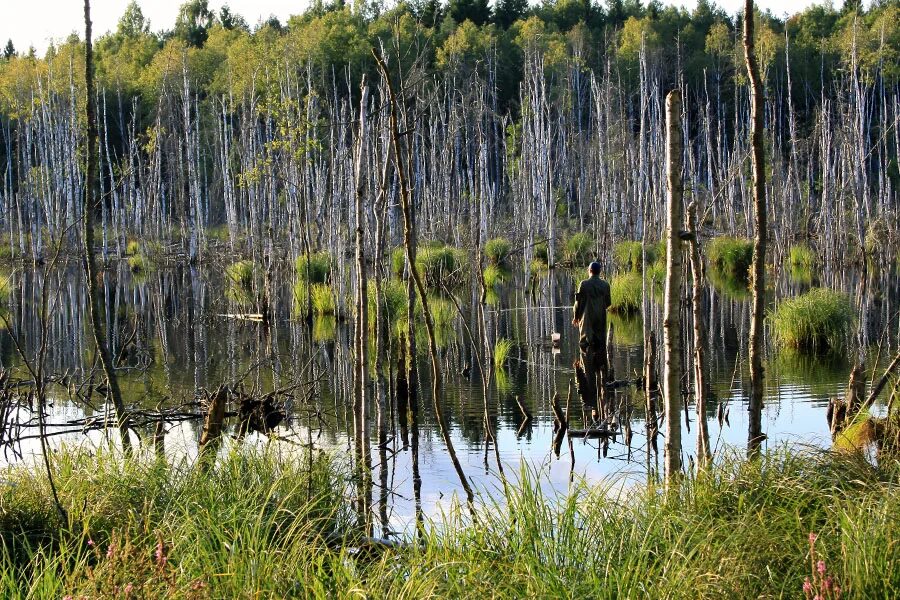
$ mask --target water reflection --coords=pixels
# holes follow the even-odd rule
[[[338,452],[356,465],[357,502],[362,514],[371,515],[370,531],[401,531],[435,511],[455,493],[464,498],[433,410],[425,339],[416,334],[418,353],[412,384],[406,380],[396,326],[381,347],[371,346],[370,382],[364,409],[354,410],[354,351],[352,324],[337,314],[314,318],[311,328],[291,316],[295,298],[291,274],[273,275],[266,294],[238,293],[222,267],[181,267],[154,270],[134,276],[125,264],[103,276],[101,290],[107,306],[107,324],[128,404],[141,410],[197,412],[202,392],[226,383],[258,397],[302,383],[298,390],[278,394],[289,415],[279,433],[286,450],[306,445]],[[640,481],[657,471],[657,454],[647,447],[647,404],[640,390],[625,385],[612,391],[615,436],[555,438],[552,399],[558,394],[570,428],[584,430],[590,419],[576,399],[566,403],[577,357],[576,334],[569,324],[574,278],[559,272],[528,286],[515,277],[492,286],[490,304],[480,308],[475,292],[458,293],[460,308],[444,297],[439,303],[438,347],[444,379],[443,404],[450,435],[463,471],[477,491],[502,486],[501,470],[514,479],[523,464],[542,468],[548,485],[563,490],[577,477],[595,481],[613,476]],[[6,369],[21,367],[12,336],[32,355],[40,338],[37,308],[42,288],[49,285],[51,301],[46,371],[73,389],[56,384],[49,420],[62,433],[64,424],[103,418],[107,411],[101,395],[86,396],[94,364],[85,316],[86,296],[79,267],[14,272],[10,277],[7,306],[11,331],[0,332],[0,360]],[[710,398],[706,414],[713,451],[746,443],[748,302],[737,287],[715,283],[706,297]],[[847,357],[812,358],[781,351],[768,360],[764,424],[769,446],[786,442],[831,443],[825,416],[828,398],[843,393],[850,367]],[[868,273],[862,294],[852,273],[821,273],[822,283],[851,293],[863,312],[858,337],[866,346],[885,341],[882,359],[888,358],[898,330],[898,277],[889,273]],[[611,316],[611,364],[618,380],[638,380],[644,375],[643,326],[661,336],[660,306],[652,302],[645,318]],[[184,418],[157,430],[156,423],[137,430],[145,446],[176,456],[196,453],[201,423]],[[479,370],[479,362],[500,338],[511,340],[513,349],[502,368]],[[809,284],[787,274],[776,279],[775,298],[803,291]],[[693,459],[696,414],[686,410],[685,464]],[[105,434],[93,431],[54,438],[99,443]],[[38,447],[28,439],[19,447],[26,456]],[[244,316],[256,313],[271,315],[267,323]],[[690,336],[690,310],[686,310],[685,335]],[[552,333],[560,333],[559,349],[552,344]]]

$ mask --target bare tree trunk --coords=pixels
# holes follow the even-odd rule
[[[406,177],[406,168],[400,141],[400,131],[397,117],[398,103],[387,66],[379,55],[373,51],[374,56],[388,91],[390,106],[390,130],[398,178],[400,185],[400,196],[404,221],[404,242],[410,276],[415,284],[422,307],[425,322],[432,368],[432,387],[434,408],[442,436],[470,506],[474,499],[474,494],[455,451],[443,411],[442,400],[442,381],[433,318],[429,308],[426,290],[416,264],[414,235],[412,229],[412,203],[411,192]],[[416,357],[410,356],[409,361],[414,362]]]
[[[667,188],[667,269],[664,304],[664,374],[663,379],[666,422],[665,457],[665,478],[668,485],[681,474],[681,422],[682,399],[681,388],[682,361],[681,317],[682,273],[682,242],[679,234],[683,223],[682,190],[683,135],[681,125],[682,102],[680,91],[672,90],[666,98],[666,110],[667,138],[666,142]]]
[[[754,5],[752,0],[745,0],[743,41],[751,96],[751,129],[753,202],[755,227],[754,248],[752,267],[752,304],[749,348],[751,389],[749,405],[748,434],[748,453],[754,455],[758,452],[764,437],[762,431],[762,413],[764,389],[763,350],[763,336],[765,300],[765,261],[767,237],[767,228],[763,136],[764,105],[763,88],[756,59],[754,45]]]
[[[697,417],[697,452],[698,466],[702,469],[709,465],[711,461],[711,452],[708,425],[706,415],[706,386],[707,382],[705,348],[705,319],[703,311],[704,269],[696,212],[696,202],[690,202],[687,211],[687,229],[692,233],[691,242],[692,300],[692,309],[694,344],[694,363],[695,397]]]
[[[94,211],[101,200],[97,193],[96,187],[99,174],[97,159],[97,132],[94,90],[94,70],[91,34],[90,1],[85,0],[84,5],[85,33],[85,67],[87,138],[85,178],[82,221],[83,225],[83,260],[89,297],[90,324],[115,410],[124,450],[129,451],[131,447],[127,426],[125,409],[101,317],[101,309],[97,287],[97,270],[94,252]]]

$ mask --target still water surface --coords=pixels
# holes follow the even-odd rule
[[[271,302],[272,326],[232,317],[248,311],[245,298],[233,292],[220,266],[166,268],[136,277],[124,266],[105,275],[103,291],[127,404],[137,409],[182,406],[194,413],[200,392],[238,381],[255,396],[305,382],[287,401],[288,420],[278,429],[280,451],[292,452],[305,443],[349,457],[353,455],[352,326],[334,319],[318,319],[311,330],[293,314],[291,277],[276,278]],[[661,459],[647,452],[643,399],[632,387],[616,391],[617,403],[628,408],[634,437],[628,448],[620,435],[605,451],[600,440],[574,439],[563,443],[558,457],[551,449],[554,435],[551,399],[558,392],[564,405],[577,353],[577,336],[570,324],[574,275],[560,272],[530,287],[516,279],[491,296],[486,312],[488,337],[511,339],[515,344],[505,368],[492,376],[486,400],[463,319],[477,332],[471,297],[465,291],[461,309],[439,333],[450,435],[465,473],[479,491],[499,490],[497,454],[507,476],[516,478],[524,466],[536,473],[546,493],[565,492],[573,479],[616,486],[644,480]],[[388,401],[380,420],[376,402],[369,402],[368,417],[375,512],[381,515],[381,530],[404,531],[414,519],[418,506],[424,515],[433,515],[462,490],[431,409],[425,339],[419,345],[420,398],[417,430],[402,423],[398,407]],[[39,299],[45,285],[50,293],[47,372],[82,393],[92,368],[83,280],[77,266],[50,272],[22,270],[11,273],[7,306],[10,327],[0,335],[0,361],[22,375],[22,361],[12,340],[15,335],[29,356],[34,356],[41,338]],[[767,448],[787,444],[831,445],[825,415],[828,398],[844,393],[850,366],[846,356],[811,358],[769,349],[764,417]],[[711,370],[710,436],[717,453],[741,451],[746,441],[748,297],[739,289],[713,288],[708,296],[707,349]],[[847,291],[862,309],[859,331],[853,333],[852,349],[861,343],[869,348],[868,363],[873,363],[882,339],[881,360],[888,358],[898,338],[898,277],[889,273],[873,275],[862,292],[853,273],[839,272],[817,283]],[[643,363],[641,318],[611,318],[611,361],[618,379],[638,377]],[[91,415],[101,421],[107,414],[101,393],[77,401],[55,385],[48,419],[52,433],[72,429],[65,424]],[[172,459],[195,455],[201,424],[197,420],[169,424],[165,441],[167,455]],[[39,447],[34,439],[6,446],[0,464],[33,459]],[[53,443],[96,445],[105,438],[99,430],[55,436]],[[779,275],[772,301],[801,292],[809,286]],[[683,433],[686,464],[694,457],[696,413],[690,406],[690,430]],[[496,433],[497,449],[487,442],[484,427],[485,400]],[[659,304],[652,301],[647,326],[661,337]],[[572,399],[573,427],[581,427],[579,401]],[[524,427],[517,395],[534,416]],[[548,343],[553,332],[562,334],[558,350]],[[149,448],[152,430],[138,431]]]

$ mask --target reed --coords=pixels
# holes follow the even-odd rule
[[[485,285],[489,290],[500,284],[507,282],[511,276],[511,272],[507,269],[501,266],[492,264],[485,267],[483,274]]]
[[[619,241],[613,248],[613,258],[616,269],[623,271],[630,271],[641,272],[643,267],[644,255],[646,253],[646,261],[648,265],[655,266],[660,263],[665,270],[665,257],[664,244],[662,255],[659,251],[658,244],[647,244],[645,253],[640,241],[627,241]]]

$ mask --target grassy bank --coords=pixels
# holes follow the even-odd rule
[[[895,461],[875,467],[854,456],[792,451],[767,454],[759,462],[726,461],[710,474],[686,481],[669,499],[639,483],[629,492],[582,488],[565,498],[544,498],[527,472],[503,499],[481,501],[474,520],[466,509],[450,508],[415,544],[375,554],[354,552],[325,541],[354,530],[340,471],[325,457],[316,459],[310,472],[305,459],[285,461],[272,454],[245,451],[227,458],[208,474],[191,467],[172,468],[159,463],[121,463],[104,456],[61,455],[57,469],[58,485],[70,519],[60,524],[39,471],[17,471],[3,475],[14,484],[0,487],[0,526],[4,546],[0,593],[7,598],[109,597],[449,597],[591,597],[595,598],[802,597],[805,577],[815,585],[841,586],[844,598],[892,597],[900,592],[900,494],[895,490],[900,469]]]

